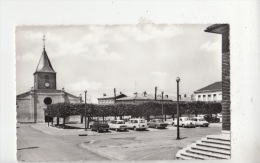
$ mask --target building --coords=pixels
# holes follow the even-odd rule
[[[120,91],[120,95],[116,96],[117,97],[113,96],[107,96],[104,92],[103,97],[97,98],[98,100],[98,104],[114,104],[118,99],[122,98],[127,97],[124,93],[123,95]]]
[[[222,82],[220,81],[221,82],[216,82],[200,89],[196,91],[194,91],[195,101],[221,101],[222,99]]]
[[[163,99],[161,94],[157,95],[156,94],[156,98],[155,100],[155,95],[149,94],[148,95],[145,91],[144,93],[134,93],[134,95],[118,99],[117,102],[118,103],[137,103],[150,102],[161,101],[168,102],[172,102],[177,101],[177,97],[170,96],[166,95],[164,95]],[[179,101],[190,101],[191,99],[185,95],[182,98],[181,95]]]
[[[231,105],[230,96],[230,44],[229,35],[230,31],[229,24],[215,24],[210,26],[204,31],[206,32],[218,34],[221,34],[222,38],[222,102],[221,100],[222,106],[222,132],[226,133],[230,133],[230,103]]]
[[[20,94],[16,96],[17,108],[17,122],[33,122],[37,123],[42,122],[48,122],[48,117],[46,114],[47,105],[60,102],[76,103],[80,101],[79,97],[73,95],[67,92],[65,92],[64,88],[61,90],[57,90],[56,72],[54,70],[49,59],[44,45],[42,54],[36,70],[33,75],[34,75],[34,85],[30,91]]]

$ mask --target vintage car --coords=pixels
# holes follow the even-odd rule
[[[179,117],[179,126],[184,127],[184,128],[187,127],[191,127],[195,128],[195,123],[192,121],[187,117]],[[175,123],[172,125],[177,126],[177,118],[175,118],[173,123]]]
[[[153,127],[157,129],[158,128],[165,128],[169,125],[166,123],[161,119],[152,119],[154,120],[150,120],[147,124],[148,127]]]
[[[167,123],[169,125],[173,125],[174,124],[174,120],[172,118],[170,119],[166,119],[165,123]]]
[[[98,132],[103,131],[107,131],[108,133],[109,126],[107,122],[105,121],[94,121],[94,122],[90,127],[92,131],[97,131]]]
[[[114,129],[116,131],[122,130],[126,131],[127,129],[127,125],[126,125],[124,120],[113,120],[108,123],[109,127],[109,129]]]
[[[192,119],[190,120],[194,122],[196,126],[201,126],[208,127],[209,125],[209,124],[204,118],[200,117],[192,117],[194,118],[190,118]]]
[[[145,119],[137,118],[133,119],[131,119],[127,122],[129,123],[126,123],[127,127],[134,130],[146,130],[148,128],[147,123]]]

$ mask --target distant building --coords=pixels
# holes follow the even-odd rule
[[[36,70],[33,75],[34,75],[34,87],[31,88],[31,90],[16,96],[17,118],[17,122],[48,122],[48,117],[46,113],[47,105],[61,102],[76,103],[80,102],[80,98],[69,93],[65,92],[64,87],[61,91],[56,89],[57,84],[56,81],[56,73],[53,68],[47,54],[44,46],[42,54]]]
[[[177,97],[170,96],[166,95],[164,95],[163,99],[161,94],[160,94],[156,96],[156,100],[155,101],[155,96],[150,94],[148,94],[146,92],[142,93],[134,93],[134,95],[118,99],[117,102],[118,103],[137,103],[150,102],[161,101],[163,100],[165,102],[172,102],[177,101]],[[190,101],[191,99],[185,95],[182,98],[181,95],[179,101]]]
[[[196,91],[194,91],[195,101],[221,101],[222,99],[222,82],[220,81],[221,82],[216,82],[200,89]]]
[[[116,96],[117,97],[112,96],[108,96],[105,94],[103,94],[103,97],[97,98],[98,100],[98,104],[114,104],[115,102],[116,101],[121,98],[127,97],[124,93],[123,95],[120,91],[120,95]]]

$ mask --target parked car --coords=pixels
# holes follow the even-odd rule
[[[208,127],[209,126],[209,122],[207,122],[204,118],[200,117],[192,117],[194,118],[190,118],[192,119],[190,120],[194,122],[196,126],[201,126]]]
[[[171,117],[171,119],[166,119],[165,123],[167,123],[169,125],[174,125],[174,121]]]
[[[157,129],[158,128],[165,128],[169,125],[166,123],[162,121],[164,120],[160,119],[152,119],[154,120],[150,120],[147,124],[148,127],[153,127]]]
[[[179,117],[179,126],[184,127],[184,128],[187,127],[194,127],[195,129],[195,123],[192,121],[187,117]],[[174,126],[177,126],[177,118],[175,118],[173,124],[174,122]]]
[[[145,119],[137,118],[133,119],[131,119],[127,122],[129,123],[126,123],[127,127],[134,130],[140,130],[138,129],[142,130],[146,130],[148,128],[147,123]]]
[[[107,125],[109,125],[109,129],[114,129],[115,131],[122,130],[126,131],[127,129],[127,125],[126,125],[124,120],[114,120],[110,121],[111,122]]]
[[[216,117],[208,115],[205,115],[204,117],[206,121],[212,123],[216,123],[220,122],[220,119]]]
[[[90,127],[92,131],[98,131],[96,132],[104,131],[108,132],[109,126],[107,122],[105,121],[94,121],[94,122]]]

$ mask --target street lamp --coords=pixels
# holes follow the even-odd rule
[[[164,111],[163,108],[163,96],[164,92],[162,90],[162,122],[163,120]]]
[[[176,78],[177,86],[177,140],[181,139],[180,138],[179,133],[179,86],[180,78],[178,77]]]
[[[86,117],[86,113],[87,115],[86,110],[86,100],[87,90],[83,91],[85,92],[85,131],[87,130]]]

